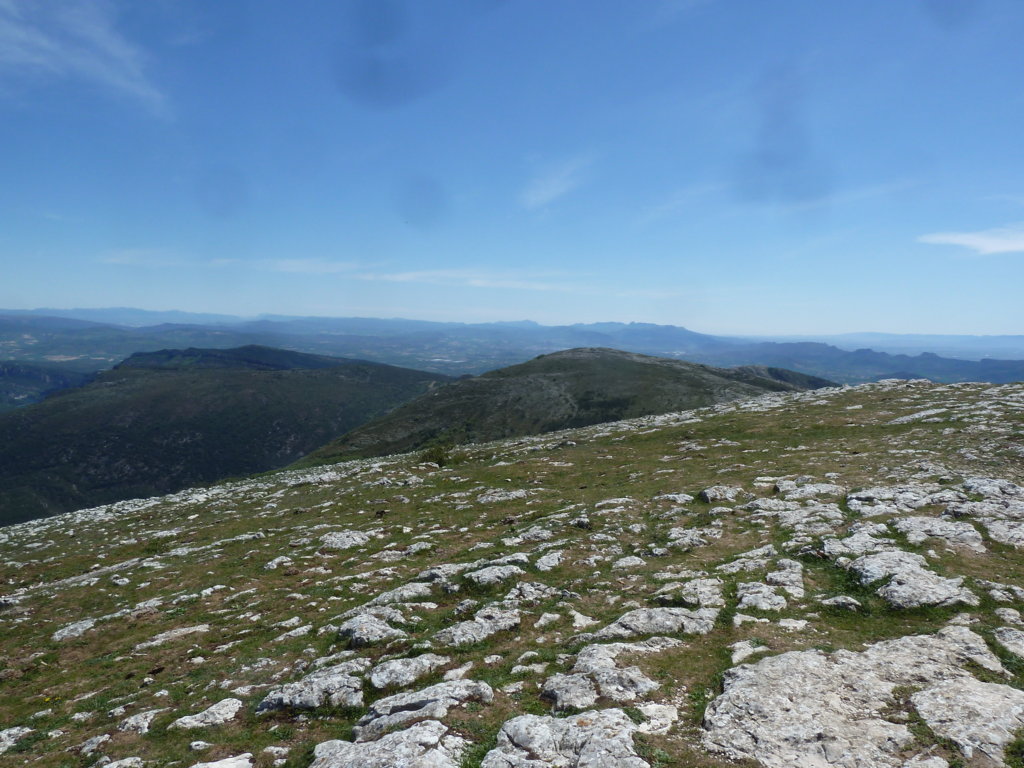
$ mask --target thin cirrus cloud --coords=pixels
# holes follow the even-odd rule
[[[359,265],[349,262],[342,262],[311,258],[302,259],[275,259],[258,262],[258,267],[275,272],[302,274],[329,274],[350,273],[357,269]]]
[[[964,247],[974,251],[977,255],[988,255],[1006,253],[1024,253],[1024,223],[1017,223],[1008,226],[972,232],[941,232],[923,235],[917,238],[919,242],[938,245],[951,245]]]
[[[160,248],[125,248],[108,252],[97,259],[102,264],[131,267],[156,268],[183,267],[188,265],[189,261],[173,250]]]
[[[127,39],[115,28],[116,14],[112,4],[103,0],[62,0],[58,2],[38,2],[34,0],[0,0],[0,80],[25,79],[67,79],[87,82],[131,99],[158,115],[165,115],[168,107],[166,97],[151,81],[145,70],[147,56],[143,49]]]
[[[424,270],[389,273],[361,273],[354,276],[361,280],[403,283],[418,283],[479,288],[499,288],[536,291],[567,291],[571,289],[570,285],[547,281],[543,275],[533,275],[453,269],[454,270]]]
[[[532,210],[543,208],[571,192],[583,183],[586,172],[594,162],[590,156],[577,156],[554,166],[548,168],[534,177],[527,185],[520,195],[520,201],[523,207]]]

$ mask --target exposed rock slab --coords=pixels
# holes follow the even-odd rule
[[[542,688],[543,695],[554,702],[556,709],[577,708],[586,708],[596,703],[598,694],[617,702],[631,702],[660,687],[658,683],[648,678],[637,666],[619,667],[617,660],[618,656],[629,653],[644,654],[655,653],[681,645],[680,641],[665,637],[656,637],[643,642],[598,644],[586,646],[579,653],[570,674],[558,674],[547,679]]]
[[[412,725],[398,732],[386,734],[377,740],[370,742],[351,742],[335,740],[322,743],[314,749],[315,759],[309,768],[459,768],[462,755],[468,745],[467,741],[449,731],[448,727],[435,720],[426,720]]]
[[[312,709],[326,705],[339,706],[361,706],[363,702],[362,681],[359,676],[371,665],[368,659],[353,659],[340,664],[320,669],[295,682],[289,683],[268,693],[258,707],[257,712],[285,709]]]
[[[592,637],[597,640],[629,638],[647,635],[684,634],[705,634],[711,631],[719,611],[713,608],[702,608],[694,610],[685,608],[660,607],[633,610],[625,614],[611,624],[594,633]]]
[[[356,742],[372,741],[390,730],[424,720],[440,720],[446,716],[450,708],[467,701],[478,701],[489,704],[493,699],[493,691],[487,683],[470,680],[454,680],[437,684],[418,691],[400,693],[377,700],[361,718],[353,729]]]
[[[379,664],[372,669],[368,677],[371,684],[378,689],[390,687],[403,687],[409,685],[438,668],[450,662],[450,658],[428,653],[409,658],[388,660]]]
[[[520,611],[512,609],[505,610],[492,605],[478,611],[473,620],[461,622],[438,632],[435,636],[435,640],[443,645],[454,647],[469,645],[483,640],[500,631],[508,630],[519,626],[520,620]]]
[[[1006,685],[987,683],[971,678],[944,681],[912,696],[911,700],[918,712],[935,733],[956,743],[967,759],[972,759],[978,751],[998,765],[1002,765],[1005,746],[1014,739],[1014,732],[1024,726],[1024,692]]]
[[[190,729],[210,727],[226,723],[235,717],[244,704],[241,700],[234,698],[227,698],[216,703],[200,713],[179,718],[171,723],[167,728],[175,728]]]
[[[649,768],[649,764],[636,754],[631,735],[639,728],[621,709],[607,709],[585,712],[572,717],[560,718],[524,715],[508,720],[498,732],[497,746],[488,753],[481,764],[481,768]]]
[[[948,606],[958,604],[979,605],[978,597],[962,586],[963,578],[943,578],[927,568],[927,561],[920,555],[900,550],[893,550],[866,555],[856,560],[849,566],[863,585],[868,585],[889,577],[889,581],[875,592],[896,608],[911,608],[923,606]]]
[[[913,736],[905,724],[886,717],[894,703],[893,688],[912,685],[926,691],[946,681],[975,680],[966,668],[973,663],[991,671],[1004,671],[981,637],[962,626],[947,626],[934,635],[910,636],[871,645],[863,652],[838,651],[828,655],[816,650],[790,652],[731,669],[726,675],[723,694],[710,704],[705,715],[703,740],[705,747],[735,759],[755,759],[769,768],[788,768],[792,766],[876,766],[880,768],[901,768],[905,763],[899,752],[913,744]]]

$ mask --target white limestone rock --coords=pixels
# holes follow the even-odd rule
[[[480,768],[650,768],[649,764],[636,754],[632,737],[638,727],[621,709],[590,710],[571,717],[564,718],[530,715],[522,715],[505,722],[498,734],[497,746],[487,753]]]
[[[408,686],[420,678],[445,665],[452,660],[448,657],[435,654],[427,653],[415,657],[385,661],[375,666],[370,672],[368,679],[375,688],[379,689]]]
[[[699,499],[706,503],[711,503],[724,501],[731,502],[735,501],[740,494],[744,493],[742,488],[735,486],[723,486],[719,485],[703,489],[698,495]]]
[[[695,610],[671,607],[659,607],[636,609],[625,614],[611,624],[593,634],[593,639],[599,640],[628,638],[647,635],[683,634],[707,634],[713,627],[719,611],[713,608],[703,608]]]
[[[926,567],[927,562],[922,556],[900,550],[893,550],[866,555],[859,558],[849,566],[864,586],[889,578],[888,582],[875,592],[896,608],[910,608],[924,606],[948,606],[958,604],[977,606],[980,602],[978,597],[962,586],[963,578],[945,579]]]
[[[520,611],[513,609],[506,610],[492,604],[478,611],[472,620],[461,622],[438,632],[433,638],[440,644],[451,647],[458,647],[472,644],[483,640],[498,632],[512,629],[519,626],[521,619]]]
[[[371,535],[364,532],[352,530],[329,532],[321,537],[321,547],[326,550],[338,551],[364,545],[370,540]]]
[[[370,613],[362,613],[347,620],[339,627],[338,632],[339,637],[348,640],[352,647],[358,648],[407,637],[407,633],[391,626],[385,621]]]
[[[969,760],[978,756],[974,753],[979,752],[997,765],[1003,765],[1004,748],[1014,739],[1014,732],[1024,727],[1024,691],[1005,685],[981,682],[973,678],[961,678],[943,681],[927,689],[912,695],[911,700],[918,713],[938,736],[952,740]]]
[[[906,725],[887,716],[894,702],[893,688],[911,685],[927,690],[948,680],[974,680],[967,668],[973,664],[998,673],[1005,672],[982,638],[965,627],[949,625],[933,635],[909,636],[870,645],[862,652],[838,651],[827,655],[817,650],[789,652],[730,669],[726,674],[723,693],[709,705],[704,718],[703,746],[734,759],[755,759],[768,768],[788,768],[795,765],[818,766],[868,765],[879,768],[902,768],[904,760],[899,753],[915,741]]]
[[[374,742],[352,742],[336,740],[321,743],[314,750],[314,760],[309,768],[459,768],[462,756],[469,742],[450,732],[447,726],[436,720],[428,720],[415,723],[400,731],[386,734]]]
[[[413,723],[426,720],[439,720],[446,717],[450,708],[468,701],[477,701],[488,704],[493,700],[493,690],[487,683],[470,680],[454,680],[440,683],[418,691],[400,693],[380,699],[374,702],[353,728],[354,741],[362,742],[375,740],[387,732],[399,727],[407,727]]]
[[[20,726],[0,730],[0,754],[3,754],[16,744],[21,739],[33,732],[34,729]]]
[[[120,722],[117,729],[124,732],[136,733],[142,735],[148,732],[156,716],[161,713],[168,710],[165,708],[157,708],[138,713],[127,718]]]
[[[623,667],[618,666],[617,657],[623,654],[649,654],[680,646],[680,641],[666,637],[655,637],[646,641],[634,643],[614,643],[589,645],[580,650],[570,674],[561,674],[550,677],[542,686],[542,695],[554,702],[556,709],[583,708],[591,706],[596,702],[598,694],[617,702],[632,702],[661,686],[649,678],[637,666]]]
[[[466,572],[465,578],[479,585],[485,586],[499,583],[525,574],[524,570],[515,565],[499,565],[497,566],[490,566],[476,571]]]
[[[177,719],[168,726],[169,729],[190,729],[210,727],[220,725],[234,719],[243,706],[243,702],[235,698],[227,698],[216,703],[205,710],[194,715],[185,716]]]
[[[251,752],[238,755],[211,762],[205,762],[193,764],[190,768],[252,768],[253,764]]]
[[[859,610],[862,606],[861,602],[852,597],[844,595],[840,595],[830,598],[824,599],[820,601],[821,605],[832,608],[836,608],[845,610],[854,611]]]
[[[613,570],[620,570],[639,567],[646,565],[646,561],[639,557],[633,556],[628,556],[616,560],[611,566]]]
[[[965,521],[958,521],[942,518],[910,516],[897,519],[893,523],[893,527],[907,536],[908,542],[915,545],[924,543],[928,538],[939,538],[945,540],[949,545],[963,547],[979,553],[987,551],[980,533],[969,523]]]
[[[557,567],[562,563],[563,557],[563,550],[557,550],[549,552],[537,559],[536,564],[537,569],[543,572],[549,571]]]
[[[737,593],[739,600],[737,607],[741,609],[751,609],[765,611],[780,611],[785,609],[788,604],[785,598],[777,593],[775,587],[759,582],[740,582],[737,587]]]
[[[994,637],[999,644],[1008,651],[1021,658],[1024,659],[1024,631],[1010,627],[1001,627],[994,630]]]
[[[262,712],[285,709],[312,709],[326,705],[339,706],[362,706],[363,702],[362,682],[359,676],[372,664],[368,659],[359,658],[346,661],[339,664],[319,669],[299,680],[277,688],[268,693],[258,706],[257,712]]]

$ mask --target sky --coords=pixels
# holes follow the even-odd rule
[[[1024,334],[1024,4],[1018,0],[411,0],[217,0],[0,0],[0,308],[125,306],[221,313],[393,317],[472,322],[530,320],[548,324],[618,320],[674,324],[709,333],[790,334],[857,332]]]

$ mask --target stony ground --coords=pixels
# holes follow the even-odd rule
[[[1024,556],[1024,386],[892,382],[788,395],[469,448],[450,454],[411,455],[266,476],[157,499],[127,502],[0,530],[0,764],[42,766],[314,766],[318,768],[489,768],[697,766],[1024,766]]]

